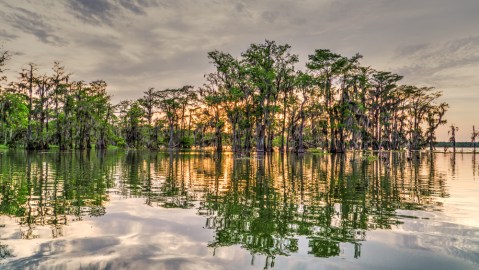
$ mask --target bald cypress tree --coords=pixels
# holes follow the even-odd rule
[[[477,152],[476,151],[476,140],[478,136],[479,138],[479,131],[477,131],[475,130],[475,126],[473,125],[471,137],[471,140],[473,148],[473,153]]]

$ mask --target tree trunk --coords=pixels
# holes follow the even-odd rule
[[[32,113],[32,102],[33,96],[32,98],[33,92],[33,65],[30,65],[29,76],[29,104],[28,123],[27,140],[27,144],[26,148],[30,150],[34,149],[32,138],[32,127],[31,123]]]
[[[174,125],[172,121],[170,121],[169,127],[170,125],[169,131],[170,129],[169,136],[170,134],[169,143],[169,149],[173,149],[174,147]]]
[[[216,152],[222,152],[222,138],[221,127],[217,124],[215,128],[215,140]]]
[[[285,143],[284,145],[285,136],[286,122],[286,96],[283,101],[283,117],[282,121],[281,136],[281,140],[280,151],[283,152],[284,152],[285,148],[284,150]]]

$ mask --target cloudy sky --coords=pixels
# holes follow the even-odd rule
[[[207,59],[207,52],[216,49],[238,55],[252,43],[259,43],[267,39],[292,45],[293,52],[299,54],[302,66],[314,49],[326,48],[347,56],[358,52],[364,55],[363,64],[381,70],[396,72],[405,76],[403,82],[423,86],[433,86],[445,93],[443,98],[451,107],[447,117],[449,122],[460,126],[459,139],[469,140],[472,124],[479,125],[479,0],[298,0],[294,1],[274,0],[269,1],[251,0],[230,1],[226,0],[66,0],[62,1],[48,0],[0,0],[0,44],[14,55],[7,65],[12,75],[30,62],[37,63],[43,72],[48,72],[54,60],[60,60],[75,77],[87,81],[102,79],[108,82],[114,101],[139,97],[149,87],[160,89],[188,84],[199,86],[204,82],[203,75],[213,70]],[[444,127],[439,134],[439,140],[446,140],[447,134]]]

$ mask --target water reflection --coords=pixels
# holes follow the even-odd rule
[[[37,226],[50,226],[53,238],[63,235],[62,227],[70,222],[82,220],[83,216],[99,216],[105,214],[105,204],[108,200],[106,189],[111,183],[111,173],[115,159],[83,153],[47,154],[49,153],[35,154],[20,152],[7,152],[1,156],[0,165],[1,198],[0,207],[0,214],[16,217],[20,227],[22,239],[32,239],[40,237],[36,230]]]
[[[340,243],[354,243],[354,256],[359,257],[361,253],[361,243],[365,238],[367,229],[389,229],[401,221],[395,213],[396,209],[422,209],[434,206],[434,196],[447,196],[442,176],[434,174],[434,164],[431,160],[428,175],[419,171],[419,163],[407,164],[398,156],[393,157],[394,166],[390,169],[382,162],[369,162],[365,159],[348,159],[344,156],[313,157],[309,158],[276,156],[253,160],[233,160],[230,185],[221,191],[209,190],[199,209],[199,213],[207,216],[206,228],[215,230],[217,236],[209,245],[213,247],[239,245],[253,254],[262,254],[267,256],[273,266],[276,255],[288,255],[298,251],[298,236],[307,236],[309,243],[308,253],[318,257],[338,256],[340,252]]]
[[[414,215],[416,210],[442,211],[442,198],[449,197],[445,173],[436,168],[436,155],[423,154],[417,158],[409,158],[403,153],[374,154],[354,153],[347,155],[332,155],[310,154],[304,156],[275,154],[262,157],[235,157],[230,154],[217,155],[204,152],[180,153],[170,152],[158,153],[131,151],[68,153],[31,153],[10,151],[0,154],[0,179],[1,187],[0,214],[16,218],[23,239],[64,237],[64,226],[79,222],[85,217],[96,217],[104,215],[109,211],[107,205],[112,195],[119,196],[123,199],[141,198],[147,206],[175,209],[195,209],[197,215],[204,217],[205,223],[203,229],[214,231],[214,236],[207,245],[214,253],[221,247],[238,246],[250,252],[253,265],[258,255],[265,256],[264,268],[274,267],[277,256],[289,256],[301,251],[299,241],[303,238],[307,240],[307,254],[317,257],[333,257],[341,254],[343,245],[352,245],[353,257],[358,259],[362,254],[361,247],[369,231],[380,229],[392,229],[403,223],[405,219],[419,219],[423,217]],[[0,242],[0,255],[7,258],[12,251]],[[451,169],[453,176],[456,172],[455,155],[451,155]],[[51,235],[42,235],[39,228],[50,227]],[[473,169],[475,174],[476,163],[473,158]]]

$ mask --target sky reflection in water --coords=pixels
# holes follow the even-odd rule
[[[22,151],[0,152],[1,213],[0,220],[0,267],[7,269],[30,268],[159,269],[317,269],[326,268],[377,269],[392,268],[477,269],[479,262],[479,208],[476,202],[479,192],[477,156],[469,153],[422,155],[420,159],[410,161],[402,154],[395,153],[385,160],[356,153],[345,156],[310,154],[301,157],[274,155],[261,158],[237,158],[227,153],[219,156],[209,153],[159,153],[112,151],[105,153],[42,153],[28,154]]]

